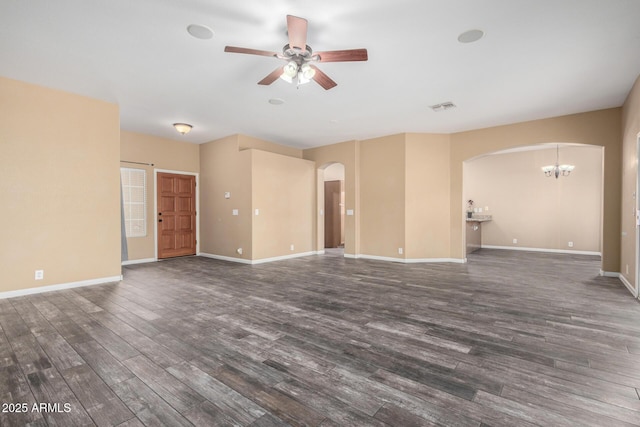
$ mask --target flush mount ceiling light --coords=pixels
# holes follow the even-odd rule
[[[192,24],[187,27],[189,34],[195,38],[201,39],[205,40],[213,38],[213,31],[209,28],[203,25],[196,24]]]
[[[445,102],[439,104],[431,105],[430,108],[435,112],[440,112],[451,109],[456,108],[455,104],[451,102]]]
[[[575,167],[574,165],[565,164],[559,165],[559,145],[557,145],[556,157],[556,161],[555,165],[551,165],[545,166],[541,168],[546,177],[555,176],[556,180],[559,176],[568,176],[573,171]]]
[[[189,124],[183,123],[174,123],[173,125],[176,130],[183,135],[184,135],[190,132],[193,126]]]
[[[473,29],[468,31],[464,32],[458,36],[458,41],[461,43],[471,43],[479,40],[484,36],[484,32],[482,30],[474,29]]]

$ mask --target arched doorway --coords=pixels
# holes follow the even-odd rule
[[[323,219],[324,225],[324,243],[325,253],[330,253],[334,255],[344,255],[345,231],[345,169],[343,164],[337,162],[327,165],[324,169],[323,179],[324,197]]]
[[[481,247],[486,248],[594,255],[602,255],[603,206],[604,186],[603,147],[580,144],[547,143],[502,150],[475,157],[463,163],[463,199],[466,207],[468,200],[473,200],[474,218],[492,219],[478,224],[482,237]],[[575,170],[568,176],[546,177],[540,167],[556,164],[558,153],[560,164],[567,163],[575,165]],[[469,219],[464,218],[466,222],[465,241],[470,242],[469,234]],[[466,252],[470,252],[469,247],[475,249],[474,245],[467,245]]]

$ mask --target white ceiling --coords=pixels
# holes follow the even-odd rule
[[[236,132],[300,148],[406,132],[448,133],[528,120],[621,106],[640,71],[640,0],[323,0],[235,0],[4,0],[0,2],[0,75],[118,103],[122,129],[201,144]],[[369,62],[318,64],[339,85],[327,92],[314,82],[298,88],[280,80],[268,87],[256,84],[282,62],[274,58],[224,53],[225,44],[279,52],[287,41],[285,16],[291,14],[309,19],[308,43],[315,51],[356,48],[368,48]],[[188,24],[206,25],[215,32],[210,40],[195,39],[185,31]],[[462,44],[457,41],[459,33],[478,28],[486,33],[477,43]],[[183,121],[194,125],[192,133],[181,137],[170,124]],[[458,108],[436,113],[428,106],[451,100]],[[284,105],[270,105],[270,98],[283,98]]]

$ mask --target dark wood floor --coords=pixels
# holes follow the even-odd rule
[[[411,265],[341,258],[330,254],[254,266],[250,266],[194,257],[126,267],[120,283],[0,300],[0,426],[43,425],[273,426],[292,425],[329,426],[393,425],[496,426],[593,426],[640,425],[640,305],[617,279],[598,277],[599,261],[594,257],[483,250],[470,256],[468,264],[431,264]],[[25,403],[28,411],[17,414],[15,404]],[[33,403],[51,403],[43,409]]]

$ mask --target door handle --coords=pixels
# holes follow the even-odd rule
[[[162,222],[164,220],[160,219],[159,218],[158,222]]]

